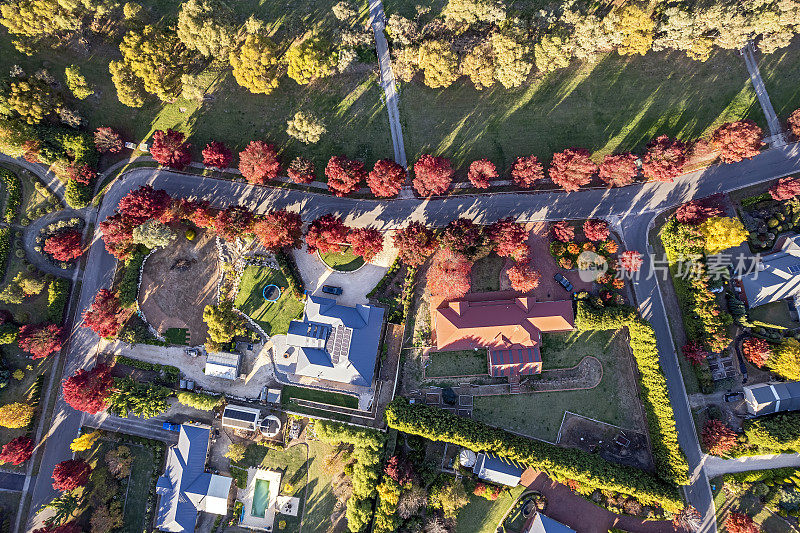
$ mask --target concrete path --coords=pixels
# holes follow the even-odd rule
[[[394,77],[391,65],[391,59],[388,44],[384,31],[386,18],[381,0],[370,0],[369,5],[371,24],[374,32],[378,59],[380,68],[381,84],[385,94],[385,99],[394,151],[394,160],[407,169],[407,162],[399,113],[398,100]]]
[[[725,459],[707,454],[704,458],[705,469],[709,479],[723,474],[788,467],[795,467],[800,468],[800,454],[781,454],[779,455],[767,455],[749,456],[732,459]]]
[[[751,41],[740,51],[743,57],[750,75],[750,78],[758,99],[766,118],[770,136],[767,140],[773,147],[779,147],[785,145],[785,140],[780,123],[775,112],[770,100],[753,53],[754,47]]]

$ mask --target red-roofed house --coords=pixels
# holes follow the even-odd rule
[[[487,348],[489,373],[492,377],[500,377],[536,374],[541,372],[542,366],[540,350],[541,332],[561,332],[574,330],[574,315],[572,301],[537,302],[533,297],[520,296],[512,292],[472,293],[461,300],[445,302],[435,311],[433,319],[437,350],[444,351]]]

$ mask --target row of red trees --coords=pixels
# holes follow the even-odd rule
[[[588,149],[570,148],[554,154],[547,173],[552,182],[570,192],[589,184],[596,175],[609,187],[618,187],[630,184],[641,174],[646,180],[671,181],[683,172],[688,150],[686,143],[663,135],[651,140],[641,160],[632,153],[606,155],[600,165],[592,160]],[[363,162],[333,155],[324,170],[329,189],[339,197],[355,192],[365,182],[376,197],[385,198],[397,196],[406,180],[406,171],[401,165],[389,159],[379,160],[368,173]],[[721,161],[728,163],[750,158],[758,153],[762,145],[763,132],[752,120],[744,120],[722,124],[711,136],[711,145],[718,153]],[[238,169],[248,182],[263,185],[279,176],[281,165],[276,146],[262,141],[252,141],[239,155]],[[449,158],[423,154],[413,166],[413,186],[420,196],[442,195],[449,189],[455,176],[455,171]],[[154,159],[162,165],[181,170],[191,162],[191,149],[183,133],[169,129],[155,131],[150,151]],[[510,172],[511,182],[522,188],[531,188],[545,179],[544,167],[535,155],[517,158]],[[487,159],[479,159],[470,165],[467,175],[470,182],[479,189],[489,188],[500,176],[495,164]],[[231,166],[234,155],[222,142],[212,141],[201,151],[205,167],[223,170]],[[297,183],[310,183],[315,177],[314,164],[306,158],[296,157],[287,167],[288,176]]]

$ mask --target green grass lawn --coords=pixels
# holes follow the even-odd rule
[[[430,89],[416,81],[402,85],[400,93],[401,116],[409,162],[426,153],[442,154],[453,158],[456,166],[463,168],[473,160],[486,157],[496,163],[501,174],[507,173],[516,157],[532,154],[549,163],[552,153],[574,146],[585,147],[598,156],[626,150],[640,150],[653,136],[664,134],[690,139],[702,136],[723,122],[750,117],[763,126],[765,122],[757,102],[743,61],[736,51],[717,51],[704,63],[688,60],[683,53],[651,52],[644,56],[623,57],[610,53],[595,64],[573,61],[572,65],[548,75],[528,86],[513,90],[499,87],[478,91],[464,78],[446,89]]]
[[[471,273],[472,279],[472,292],[477,292],[500,291],[500,274],[505,263],[505,259],[493,253],[487,256],[480,259],[473,264]]]
[[[291,321],[300,317],[303,311],[303,303],[288,292],[288,284],[282,273],[278,270],[260,266],[250,265],[245,268],[242,277],[234,305],[254,320],[270,335],[285,334]],[[268,302],[264,300],[262,292],[264,287],[269,284],[274,284],[281,288],[281,295],[277,302]]]
[[[792,112],[800,107],[800,38],[795,37],[791,46],[777,51],[769,55],[757,55],[757,60],[764,83],[778,118],[785,121]]]
[[[235,465],[246,469],[252,466],[280,471],[282,475],[280,489],[280,494],[292,496],[299,498],[302,506],[298,511],[298,517],[293,517],[286,515],[276,515],[275,524],[275,530],[281,529],[277,526],[281,520],[286,522],[286,527],[280,530],[290,533],[298,532],[300,528],[300,517],[303,512],[309,465],[308,449],[300,444],[284,450],[276,450],[254,444],[250,444],[247,448],[244,459]]]
[[[184,345],[189,345],[189,334],[187,328],[170,328],[165,331],[164,336],[167,342],[171,344]]]
[[[606,353],[614,338],[614,331],[602,331],[584,332],[576,331],[561,333],[542,333],[541,355],[544,369],[568,368],[577,365],[586,355],[594,355],[602,360],[601,355]]]
[[[303,518],[303,531],[315,533],[326,533],[330,527],[333,510],[336,503],[336,499],[332,491],[331,481],[336,472],[325,466],[324,457],[333,451],[333,446],[317,441],[309,441],[308,476],[309,476],[308,487]]]
[[[149,497],[151,477],[154,469],[161,466],[154,464],[153,452],[148,448],[131,444],[125,444],[130,448],[134,458],[127,490],[127,496],[124,509],[124,524],[122,531],[129,533],[140,533],[146,527],[145,522],[147,503]]]
[[[19,507],[21,493],[17,492],[4,491],[0,491],[0,528],[4,526],[4,521],[7,521],[8,525],[7,531],[11,531],[14,525],[14,521]]]
[[[728,496],[725,491],[721,490],[722,482],[721,478],[711,479],[712,487],[714,487],[714,499],[717,521],[722,531],[728,531],[721,527],[731,512],[742,512],[751,516],[763,533],[783,533],[800,531],[797,527],[791,525],[781,517],[772,513],[769,509],[765,508],[761,502],[750,493]]]
[[[525,394],[475,397],[473,415],[475,419],[491,425],[554,442],[566,410],[626,428],[634,428],[638,426],[636,415],[640,410],[635,381],[631,373],[631,363],[628,349],[618,334],[610,343],[610,332],[598,332],[597,337],[588,341],[588,347],[578,335],[557,357],[558,366],[572,366],[587,355],[593,355],[603,363],[603,376],[598,386],[588,390],[553,392],[541,392]],[[555,351],[544,346],[542,352],[544,369],[552,368],[548,354],[554,355]]]
[[[342,252],[336,253],[332,252],[326,253],[320,253],[319,256],[325,264],[334,270],[345,272],[352,272],[363,266],[365,262],[362,257],[352,253],[350,247],[346,247]]]
[[[469,504],[458,512],[455,533],[495,533],[502,517],[526,488],[518,486],[504,492],[494,501],[489,501],[482,497],[469,494]]]
[[[442,352],[431,352],[429,362],[425,372],[427,377],[452,376],[461,375],[484,374],[488,374],[487,363],[487,352],[484,348],[477,350],[446,351]]]
[[[354,409],[358,408],[358,400],[356,397],[319,390],[292,386],[283,386],[281,394],[281,403],[285,405],[292,403],[292,399],[302,399],[336,406],[340,406]]]
[[[782,300],[753,308],[748,311],[748,316],[751,321],[758,321],[788,328],[794,328],[798,326],[798,322],[791,320],[789,313],[789,308],[786,300]]]

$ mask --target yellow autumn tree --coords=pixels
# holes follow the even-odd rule
[[[714,217],[705,221],[701,226],[701,231],[705,239],[705,248],[707,253],[711,254],[715,254],[732,247],[737,246],[746,240],[748,233],[739,219],[728,217]]]
[[[0,426],[14,429],[25,428],[30,424],[34,413],[34,409],[32,405],[17,402],[4,405],[0,408]]]
[[[652,46],[655,24],[650,15],[634,5],[627,5],[617,10],[618,20],[617,29],[620,35],[620,44],[617,49],[618,53],[622,55],[646,54]]]
[[[95,443],[100,437],[100,431],[95,431],[88,433],[84,434],[74,439],[70,445],[71,452],[77,452],[86,451],[92,448]]]

